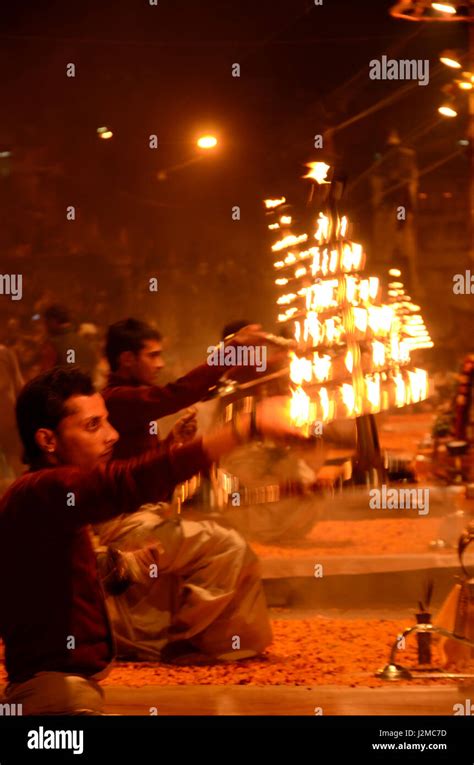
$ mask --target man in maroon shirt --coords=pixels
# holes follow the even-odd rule
[[[173,588],[198,550],[201,556],[201,584],[192,592],[193,607],[188,609],[186,630],[181,624],[180,631],[184,638],[195,642],[198,634],[200,651],[208,655],[236,660],[254,655],[265,647],[271,639],[267,613],[259,594],[260,569],[256,556],[239,533],[213,520],[201,518],[198,522],[178,516],[174,523],[165,520],[167,508],[162,504],[144,507],[132,516],[119,516],[108,522],[95,525],[94,529],[103,545],[114,546],[123,551],[134,551],[150,544],[163,544],[170,553],[169,577],[151,580],[146,570],[141,581],[123,595],[110,600],[110,608],[119,654],[124,658],[146,660],[156,659],[184,663],[197,660],[195,653],[186,642],[174,640]],[[165,447],[171,443],[183,443],[193,435],[194,420],[187,416],[180,420],[164,442],[158,441],[156,420],[202,399],[230,367],[204,364],[174,382],[160,388],[155,381],[163,366],[161,336],[149,324],[130,318],[111,325],[107,334],[106,353],[111,370],[108,384],[103,392],[111,422],[121,436],[114,450],[114,456],[126,458],[144,453],[147,449]],[[239,329],[225,345],[264,345],[268,339],[257,324]],[[223,624],[224,603],[230,597],[235,606],[227,613],[228,629],[217,629],[216,622]],[[214,627],[203,637],[204,626],[211,620]],[[249,610],[253,612],[253,626],[246,625]],[[254,598],[259,605],[257,609],[251,608]]]
[[[23,704],[23,714],[72,714],[101,712],[102,693],[97,681],[106,672],[115,651],[88,526],[112,518],[119,513],[132,514],[139,506],[167,495],[175,484],[186,479],[235,447],[239,438],[249,438],[250,420],[242,414],[238,429],[227,426],[201,440],[179,447],[153,451],[129,461],[110,461],[118,435],[110,423],[102,396],[94,391],[90,378],[76,369],[55,369],[30,381],[20,393],[17,404],[17,422],[30,470],[10,487],[0,502],[0,633],[5,645],[5,659],[9,682],[5,699],[10,703]],[[257,421],[263,432],[279,436],[292,432],[280,403],[269,403],[269,407],[260,407]],[[184,583],[191,591],[199,585],[199,558],[198,554],[184,573]],[[183,594],[179,619],[186,623],[187,597]]]
[[[114,456],[120,458],[135,456],[158,446],[156,421],[187,407],[207,396],[209,390],[215,386],[223,374],[230,371],[228,366],[214,365],[204,363],[177,380],[164,386],[157,386],[156,380],[164,365],[162,354],[162,338],[159,332],[144,322],[131,318],[112,324],[108,331],[105,350],[111,371],[107,384],[102,392],[108,408],[110,421],[120,435],[120,440],[115,447]],[[225,345],[243,346],[267,344],[267,336],[258,325],[250,325],[239,330]],[[172,433],[172,437],[179,442],[181,434],[189,429],[189,418],[185,417]]]

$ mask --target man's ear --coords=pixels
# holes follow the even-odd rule
[[[57,438],[53,431],[49,429],[45,428],[41,428],[36,431],[35,436],[35,440],[44,455],[52,455],[56,452],[57,446]]]
[[[136,362],[136,357],[133,351],[127,350],[129,351],[123,351],[120,355],[118,360],[119,362],[119,368],[123,368],[128,369]]]

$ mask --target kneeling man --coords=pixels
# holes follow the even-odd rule
[[[103,696],[98,682],[107,671],[114,654],[113,640],[88,525],[108,520],[118,514],[134,512],[140,505],[165,499],[176,484],[187,479],[233,449],[241,437],[249,438],[251,422],[244,414],[236,429],[229,425],[187,445],[151,452],[127,461],[110,460],[118,435],[108,421],[108,413],[101,395],[95,392],[90,378],[76,369],[54,369],[28,382],[17,400],[17,422],[30,470],[11,486],[0,502],[0,635],[5,645],[5,659],[9,682],[5,700],[23,705],[23,714],[100,714]],[[232,648],[230,631],[231,615],[239,613],[237,578],[229,593],[227,579],[220,594],[217,578],[207,625],[203,621],[201,634],[192,634],[192,643],[199,651],[215,645],[211,627],[216,624],[218,649]],[[181,563],[183,586],[174,624],[174,640],[188,636],[193,614],[200,599],[206,599],[199,564],[199,549]],[[257,586],[241,581],[244,593],[251,587],[254,596],[253,609],[242,614],[238,626],[247,637],[249,647],[259,651],[272,640],[268,620],[262,621],[263,594]],[[284,404],[270,399],[257,411],[257,423],[261,431],[277,437],[291,433]],[[156,548],[157,566],[172,567],[173,562],[163,543],[163,553]],[[223,553],[228,567],[233,567],[219,540],[215,550],[217,560]],[[212,554],[213,544],[211,529],[204,554]],[[240,634],[232,625],[232,635]]]

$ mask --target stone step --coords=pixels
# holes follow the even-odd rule
[[[329,685],[296,687],[288,686],[245,686],[231,685],[225,686],[201,685],[181,687],[173,686],[144,686],[136,688],[116,686],[105,688],[106,711],[113,714],[150,715],[150,708],[156,708],[159,715],[330,715],[425,716],[451,716],[462,707],[470,707],[470,700],[474,698],[474,683],[471,679],[455,687],[414,687],[392,683],[384,688],[357,688]]]
[[[292,544],[270,545],[252,544],[260,559],[266,594],[270,605],[294,607],[319,607],[333,603],[337,607],[346,607],[351,603],[358,608],[398,605],[411,608],[421,596],[423,585],[431,578],[435,584],[434,597],[438,605],[444,599],[461,571],[457,551],[457,539],[472,517],[471,512],[455,512],[457,499],[450,489],[434,486],[430,491],[429,515],[418,515],[416,510],[370,510],[364,490],[341,492],[325,504],[323,517],[304,538]],[[474,570],[474,545],[464,555],[464,565]],[[434,546],[436,540],[446,540],[445,547]]]
[[[264,589],[268,605],[275,607],[300,608],[319,608],[323,607],[367,609],[401,607],[414,610],[422,596],[423,588],[428,580],[433,580],[434,590],[432,603],[435,608],[439,607],[455,583],[459,572],[458,566],[450,568],[426,568],[415,570],[392,571],[358,574],[335,574],[317,578],[309,576],[291,576],[264,579]]]

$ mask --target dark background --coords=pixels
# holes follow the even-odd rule
[[[299,204],[308,192],[304,163],[316,159],[328,160],[349,178],[344,205],[353,219],[355,238],[363,243],[371,259],[371,210],[367,170],[384,147],[389,128],[397,128],[404,143],[416,150],[421,175],[420,192],[451,206],[465,205],[469,161],[458,141],[465,137],[466,120],[463,114],[456,120],[441,120],[436,110],[442,100],[441,87],[452,75],[436,61],[444,48],[467,49],[467,33],[463,24],[418,24],[390,18],[391,1],[324,0],[322,7],[309,0],[160,0],[152,7],[147,0],[39,0],[3,4],[0,25],[0,150],[12,153],[0,161],[0,272],[24,273],[24,300],[15,304],[0,295],[0,316],[20,316],[24,324],[45,300],[60,299],[73,309],[79,320],[103,323],[131,314],[156,321],[173,343],[176,369],[202,358],[203,350],[226,322],[240,317],[263,321],[270,329],[276,316],[270,237],[264,221],[262,198],[283,194]],[[430,85],[368,79],[369,61],[384,54],[398,58],[430,58]],[[219,135],[219,149],[159,180],[156,173],[196,157],[195,136],[208,131]],[[344,130],[340,127],[347,119],[392,96],[394,100]],[[314,137],[330,127],[337,129],[322,151],[314,149]],[[150,275],[159,277],[159,295],[150,296],[145,289]],[[115,132],[111,141],[98,140],[96,129],[104,124]],[[65,207],[76,205],[77,221],[66,222]],[[456,151],[460,154],[427,173],[423,171]],[[159,149],[148,148],[148,135],[158,134]],[[240,205],[241,221],[232,221],[231,207]],[[76,78],[66,78],[66,64],[76,65]],[[230,76],[233,62],[241,65],[240,78]],[[437,211],[428,205],[424,226]],[[426,260],[427,279],[434,264]]]

